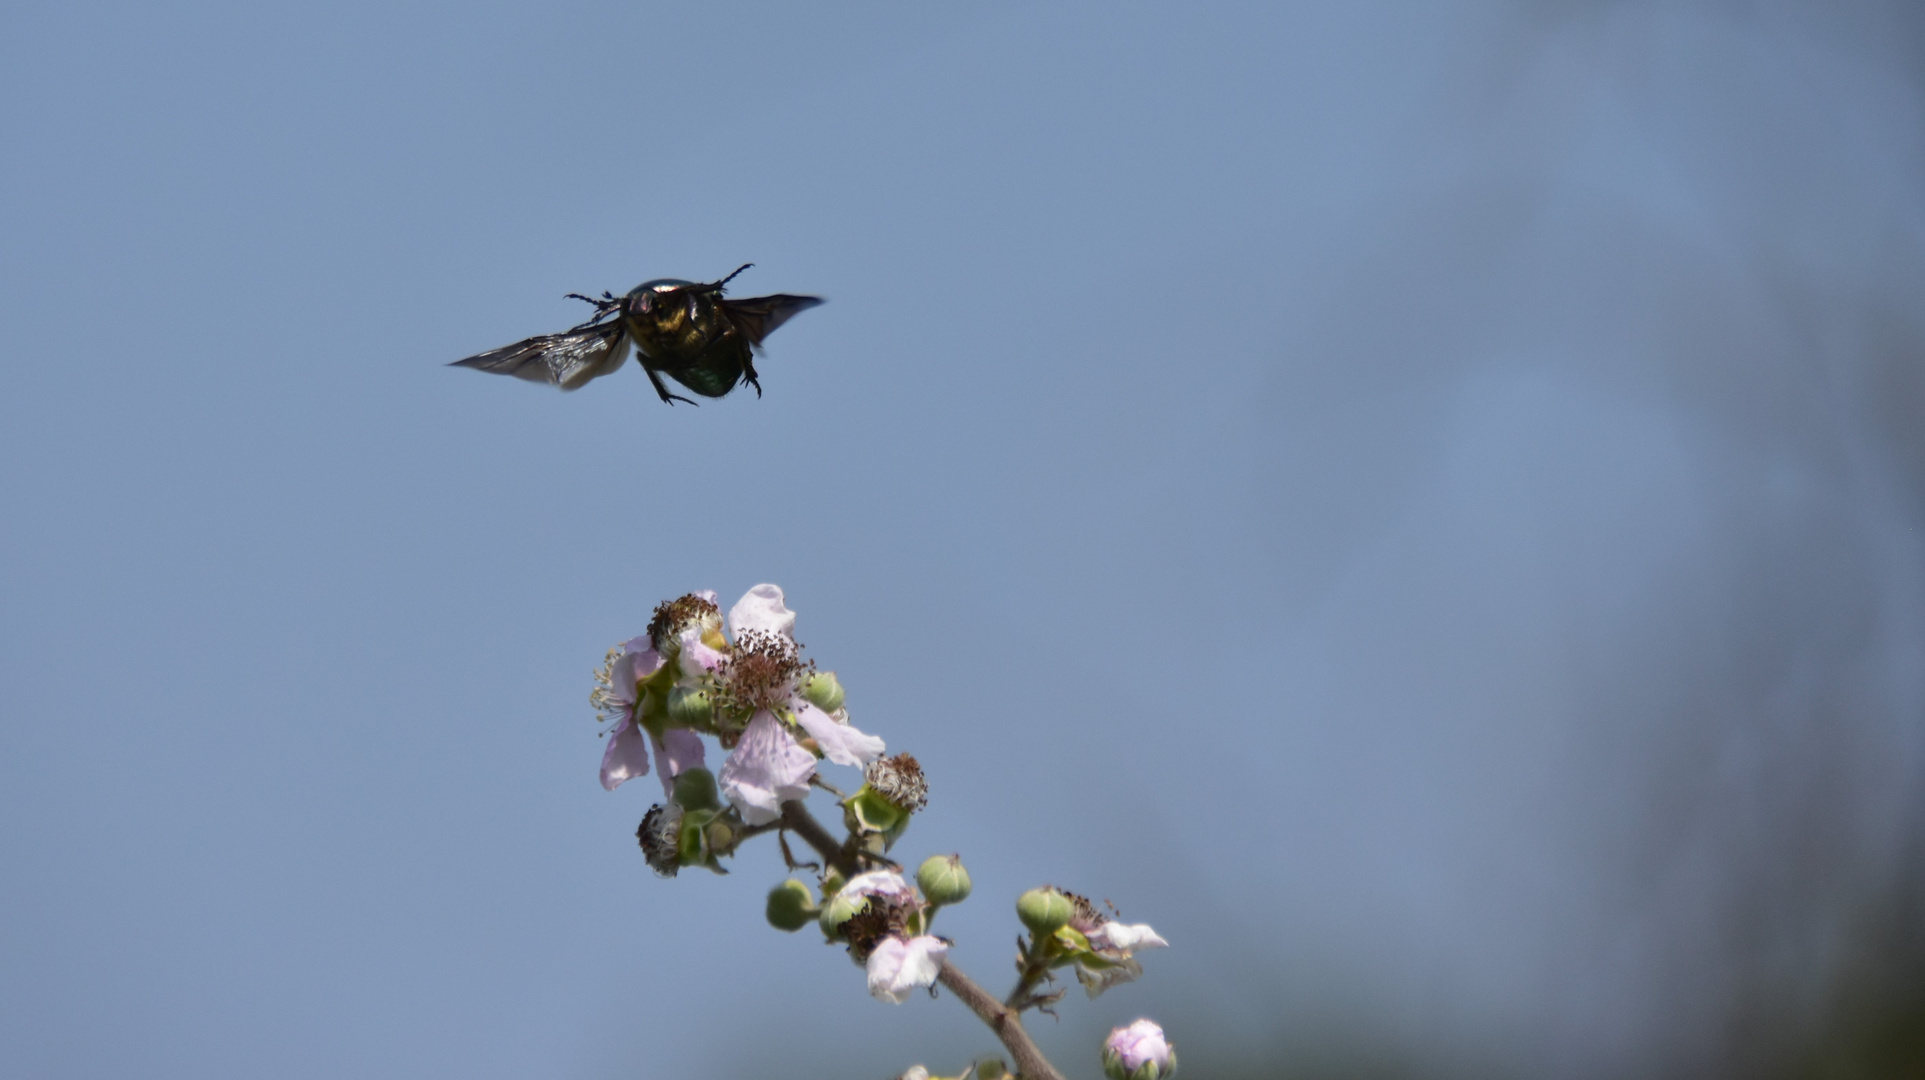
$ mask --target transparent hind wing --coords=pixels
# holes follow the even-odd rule
[[[565,391],[574,390],[594,379],[617,370],[627,358],[629,342],[620,321],[561,334],[542,335],[453,362],[450,366],[461,366],[553,385]]]

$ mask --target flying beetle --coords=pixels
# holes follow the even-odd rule
[[[663,403],[697,402],[669,391],[661,379],[664,374],[695,394],[719,399],[744,380],[762,395],[753,357],[766,337],[795,314],[825,302],[819,297],[782,294],[731,300],[723,296],[726,284],[754,264],[750,262],[717,282],[695,283],[674,278],[647,281],[620,297],[605,291],[600,298],[571,293],[567,296],[595,306],[593,317],[563,333],[542,335],[456,361],[452,364],[554,385],[568,392],[623,366],[632,343],[642,367]]]

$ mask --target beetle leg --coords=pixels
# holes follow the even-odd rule
[[[643,364],[643,369],[662,401],[671,405],[677,400],[699,407],[699,403],[668,391],[655,370]]]

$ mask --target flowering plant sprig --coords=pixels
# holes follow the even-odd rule
[[[864,970],[872,996],[899,1005],[919,989],[946,988],[991,1028],[1011,1057],[1021,1080],[1063,1080],[1025,1031],[1020,1015],[1031,1009],[1047,1012],[1064,996],[1053,973],[1070,967],[1091,998],[1143,974],[1136,952],[1168,944],[1148,924],[1126,924],[1104,915],[1087,898],[1047,886],[1024,893],[1015,906],[1028,935],[1018,937],[1017,983],[1004,999],[995,998],[948,960],[952,941],[932,932],[939,911],[970,896],[971,879],[958,856],[931,856],[909,881],[888,853],[927,804],[929,785],[919,761],[909,754],[885,755],[885,742],[852,726],[838,678],[803,657],[782,589],[768,584],[753,587],[722,616],[715,592],[692,593],[657,606],[646,633],[609,650],[590,700],[608,725],[600,781],[610,791],[656,767],[666,799],[647,810],[636,834],[647,864],[664,878],[696,866],[719,873],[747,839],[773,831],[787,869],[813,872],[814,886],[792,875],[769,892],[766,919],[778,929],[794,932],[814,922],[830,944],[841,944]],[[1157,1024],[1142,1019],[1112,1032],[1100,1051],[1105,1074],[1117,1080],[1160,1080],[1176,1070],[1175,1052]],[[839,838],[804,805],[814,788],[836,798],[843,834]],[[862,784],[847,795],[817,773],[822,762],[862,769]],[[997,1058],[974,1062],[957,1080],[994,1080],[1011,1075]],[[706,737],[728,755],[713,774],[707,767]],[[805,844],[816,860],[797,860],[790,836]],[[927,1069],[915,1065],[903,1078],[929,1078]]]

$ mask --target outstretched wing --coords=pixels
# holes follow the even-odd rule
[[[763,297],[718,300],[718,305],[728,319],[753,346],[759,347],[766,337],[795,314],[824,303],[819,297],[777,294]]]
[[[627,358],[629,342],[622,324],[616,321],[567,333],[536,336],[514,344],[453,362],[450,366],[462,366],[557,386],[564,391],[575,390],[594,378],[616,371]]]

